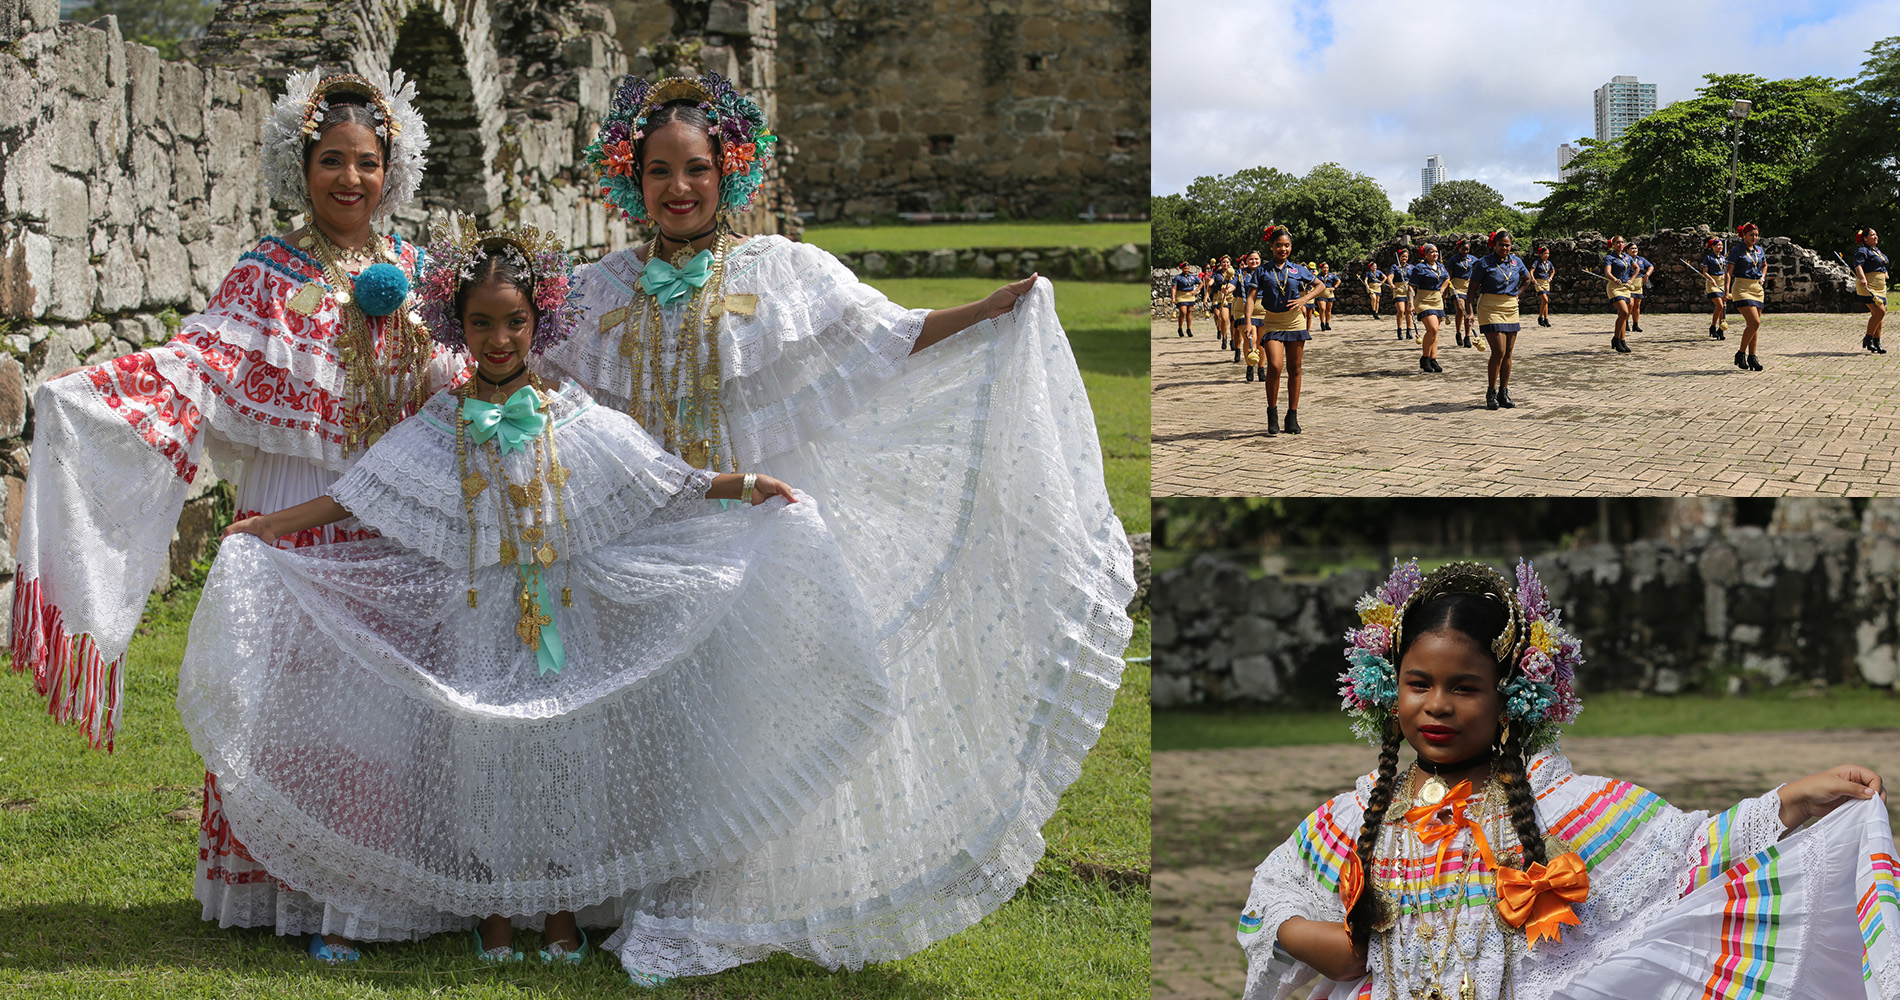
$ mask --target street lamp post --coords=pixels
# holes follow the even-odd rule
[[[1736,192],[1736,178],[1738,166],[1739,141],[1741,124],[1748,116],[1752,108],[1752,101],[1736,99],[1727,115],[1734,120],[1731,136],[1731,165],[1728,207],[1728,231],[1733,231],[1734,204]]]

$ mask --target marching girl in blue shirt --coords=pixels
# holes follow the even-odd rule
[[[1488,365],[1487,409],[1511,408],[1515,405],[1508,394],[1512,350],[1520,328],[1518,299],[1532,276],[1522,260],[1512,252],[1513,237],[1506,230],[1498,230],[1489,235],[1490,253],[1474,262],[1468,299],[1480,332],[1489,344],[1492,352]]]
[[[1171,279],[1173,300],[1177,315],[1177,337],[1192,337],[1191,320],[1192,308],[1198,293],[1200,280],[1191,263],[1185,260],[1178,263],[1180,272]]]
[[[1635,260],[1623,251],[1624,242],[1620,236],[1613,236],[1609,239],[1603,267],[1607,288],[1606,293],[1616,314],[1615,325],[1611,347],[1621,353],[1631,353],[1624,336],[1629,319],[1633,290],[1630,284],[1636,270]]]
[[[1446,259],[1445,264],[1450,275],[1451,297],[1446,300],[1447,306],[1453,311],[1455,341],[1458,346],[1475,347],[1472,337],[1474,323],[1467,300],[1469,282],[1474,258],[1468,253],[1468,241],[1460,239],[1454,242],[1451,255]]]
[[[1386,274],[1386,283],[1392,290],[1392,301],[1397,329],[1397,339],[1412,339],[1412,329],[1410,289],[1406,282],[1406,274],[1409,266],[1407,250],[1402,248],[1397,251],[1394,267]]]
[[[1863,341],[1863,347],[1873,353],[1887,353],[1880,345],[1881,331],[1886,311],[1888,263],[1886,255],[1878,249],[1878,234],[1871,226],[1858,231],[1856,235],[1858,246],[1851,261],[1857,283],[1857,299],[1868,307],[1870,315]]]
[[[1722,240],[1716,237],[1709,237],[1705,245],[1706,252],[1702,260],[1701,273],[1705,279],[1707,295],[1712,305],[1711,323],[1709,331],[1711,339],[1724,340],[1726,327],[1725,313],[1727,300],[1726,285],[1727,266],[1725,253],[1722,249]]]
[[[1646,285],[1654,270],[1653,264],[1641,255],[1636,245],[1632,243],[1625,249],[1636,265],[1636,271],[1632,280],[1631,311],[1629,328],[1631,332],[1642,332],[1640,325],[1640,318]]]
[[[1274,435],[1280,431],[1277,415],[1279,377],[1283,368],[1287,374],[1289,406],[1286,417],[1286,432],[1296,434],[1302,432],[1297,417],[1304,348],[1311,335],[1302,327],[1303,307],[1325,288],[1311,271],[1290,260],[1292,241],[1287,227],[1268,226],[1263,234],[1273,261],[1255,270],[1254,288],[1247,301],[1247,316],[1260,315],[1266,356],[1263,377],[1269,406],[1267,434]]]
[[[1368,259],[1365,263],[1363,279],[1370,302],[1372,318],[1376,320],[1380,318],[1378,311],[1380,296],[1385,277],[1375,259]]]
[[[1555,266],[1550,259],[1550,250],[1548,244],[1539,244],[1536,249],[1534,260],[1529,264],[1532,282],[1539,296],[1539,325],[1547,327],[1551,326],[1549,318],[1549,309],[1551,282],[1554,276]]]
[[[1328,262],[1322,261],[1318,263],[1317,279],[1325,286],[1315,304],[1319,314],[1321,331],[1331,331],[1330,323],[1336,299],[1336,290],[1341,280],[1340,275],[1332,272]]]
[[[1416,315],[1425,328],[1421,343],[1420,369],[1424,372],[1443,372],[1442,368],[1435,359],[1439,326],[1446,313],[1444,301],[1450,281],[1449,271],[1439,260],[1439,250],[1434,244],[1426,243],[1419,247],[1420,262],[1409,267],[1406,278],[1416,297]]]
[[[1246,381],[1251,382],[1256,379],[1256,366],[1261,366],[1262,362],[1259,345],[1259,318],[1249,319],[1246,313],[1246,301],[1253,293],[1256,270],[1260,263],[1259,255],[1253,251],[1242,256],[1237,275],[1236,302],[1241,306],[1241,315],[1234,324],[1235,329],[1232,335],[1236,363],[1244,359],[1247,366]],[[1264,379],[1264,370],[1260,370],[1259,377]]]
[[[1761,371],[1763,367],[1757,357],[1761,313],[1766,301],[1762,280],[1765,275],[1765,250],[1759,246],[1759,228],[1751,221],[1736,228],[1743,242],[1729,248],[1727,257],[1728,271],[1727,298],[1743,317],[1745,325],[1740,346],[1735,356],[1735,366],[1744,370]]]

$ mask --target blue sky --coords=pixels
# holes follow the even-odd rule
[[[1769,78],[1855,75],[1874,41],[1900,34],[1900,0],[1785,0],[1772,4],[1668,0],[1610,6],[1573,0],[1509,5],[1477,0],[1441,0],[1397,5],[1306,0],[1155,4],[1152,193],[1180,193],[1194,177],[1268,165],[1298,174],[1329,160],[1376,178],[1400,210],[1419,194],[1420,171],[1428,155],[1443,155],[1449,178],[1481,179],[1513,202],[1543,197],[1537,181],[1556,178],[1558,145],[1594,133],[1592,92],[1618,74],[1657,84],[1659,105],[1691,97],[1706,73],[1750,73]]]

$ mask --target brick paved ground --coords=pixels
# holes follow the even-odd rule
[[[1485,352],[1451,346],[1450,330],[1441,331],[1440,375],[1417,371],[1418,343],[1393,339],[1392,318],[1340,317],[1308,345],[1300,415],[1304,434],[1266,437],[1264,386],[1244,382],[1244,367],[1218,351],[1211,320],[1197,316],[1195,338],[1177,339],[1171,318],[1153,322],[1153,494],[1158,495],[1442,495],[1823,494],[1860,496],[1900,491],[1900,347],[1883,357],[1858,350],[1865,314],[1769,314],[1762,325],[1763,373],[1745,373],[1732,366],[1741,324],[1734,319],[1726,341],[1708,340],[1706,313],[1645,316],[1644,332],[1629,334],[1632,355],[1609,350],[1611,319],[1598,315],[1553,315],[1553,329],[1527,324],[1514,353],[1511,387],[1517,410],[1484,410]]]
[[[1158,1000],[1227,1000],[1241,996],[1246,960],[1235,942],[1235,923],[1250,888],[1252,868],[1322,801],[1345,788],[1376,763],[1375,752],[1361,743],[1260,749],[1161,752],[1154,755],[1153,804],[1154,843],[1151,995]],[[1891,783],[1900,773],[1900,730],[1834,730],[1638,737],[1570,737],[1564,741],[1566,752],[1579,772],[1614,776],[1641,784],[1681,808],[1721,809],[1792,779],[1844,762],[1871,766]],[[1889,793],[1889,811],[1900,805],[1900,796]]]

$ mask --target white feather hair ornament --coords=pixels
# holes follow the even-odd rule
[[[272,199],[287,207],[304,211],[309,200],[304,161],[304,143],[316,136],[319,123],[329,108],[328,96],[338,92],[351,92],[367,96],[372,117],[378,121],[377,133],[389,142],[382,195],[371,221],[382,222],[413,199],[423,176],[429,142],[425,123],[414,106],[415,84],[405,79],[402,71],[322,76],[314,69],[290,74],[286,93],[276,101],[263,124],[264,172]]]

